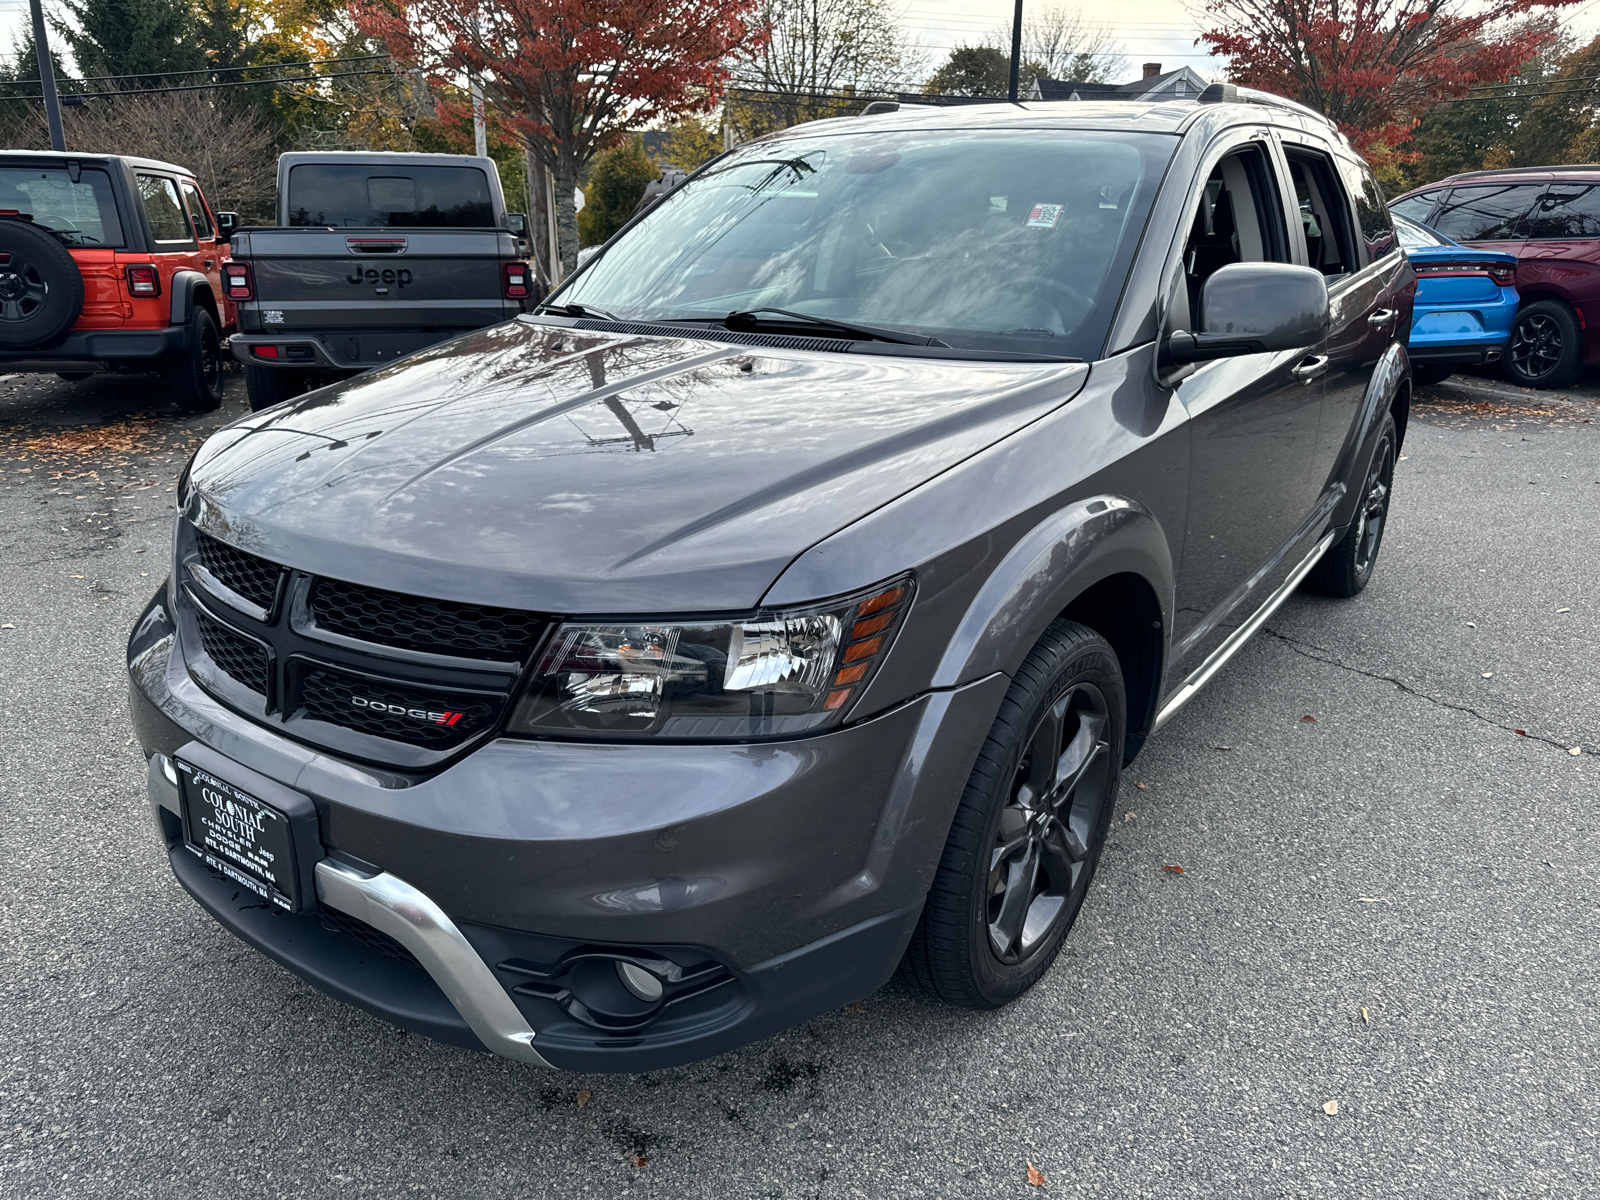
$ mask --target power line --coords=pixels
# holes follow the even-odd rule
[[[188,85],[158,88],[134,89],[89,93],[64,93],[64,98],[79,99],[124,98],[134,96],[243,87],[271,86],[283,83],[305,83],[337,78],[357,76],[391,75],[392,71],[382,70],[336,72],[323,75],[293,76],[269,80],[249,80],[210,84]],[[44,99],[41,93],[0,97],[0,102]]]
[[[129,75],[117,75],[63,79],[57,82],[65,84],[78,84],[129,79],[166,79],[198,74],[213,75],[259,70],[277,70],[324,65],[329,65],[391,58],[386,54],[371,55],[291,62],[273,62],[237,67],[213,68]],[[21,86],[37,82],[30,80],[0,81],[0,86]]]

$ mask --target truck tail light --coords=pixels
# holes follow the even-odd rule
[[[529,267],[525,262],[517,261],[503,262],[503,288],[505,299],[528,299],[531,295],[531,281]]]
[[[224,291],[227,298],[231,300],[254,300],[252,268],[247,263],[230,261],[223,265],[222,276]]]
[[[126,278],[130,294],[136,297],[159,297],[161,288],[159,272],[154,265],[138,264],[126,266]]]

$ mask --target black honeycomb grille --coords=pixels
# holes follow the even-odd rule
[[[203,649],[220,670],[248,689],[264,696],[268,689],[270,662],[268,654],[264,647],[211,618],[197,609],[195,615]]]
[[[328,579],[319,579],[311,595],[311,611],[319,626],[350,637],[408,649],[445,654],[466,652],[520,659],[537,643],[546,623],[541,617],[525,612],[405,595]]]
[[[457,745],[489,726],[498,714],[498,702],[449,694],[397,688],[315,666],[306,673],[300,687],[300,704],[305,716],[375,736],[440,750]]]
[[[197,531],[195,542],[196,555],[200,562],[217,580],[236,593],[265,609],[272,609],[283,573],[280,566],[228,545]]]
[[[409,966],[422,969],[422,965],[402,943],[360,919],[336,909],[323,905],[316,911],[322,927],[346,936],[366,947]]]

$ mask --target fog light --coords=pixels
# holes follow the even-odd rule
[[[662,997],[664,989],[663,981],[656,975],[630,962],[618,960],[616,964],[617,973],[626,989],[639,1000],[649,1003],[653,1003]]]

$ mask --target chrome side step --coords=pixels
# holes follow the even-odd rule
[[[314,866],[318,901],[356,917],[396,939],[416,957],[487,1049],[502,1056],[554,1070],[533,1046],[534,1031],[488,967],[451,920],[428,896],[390,873],[369,874],[331,859],[323,859]]]
[[[1279,587],[1252,616],[1234,631],[1168,701],[1159,711],[1152,727],[1152,733],[1163,725],[1197,694],[1200,690],[1274,613],[1316,565],[1331,545],[1337,531],[1330,531],[1322,537]]]

